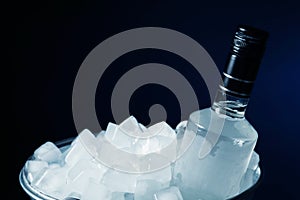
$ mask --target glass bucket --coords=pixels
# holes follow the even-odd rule
[[[19,176],[19,180],[20,184],[25,192],[29,195],[32,200],[59,200],[41,192],[35,188],[31,186],[28,180],[26,175],[25,166],[21,169]],[[243,192],[234,197],[230,198],[230,200],[252,200],[254,195],[257,188],[261,182],[262,178],[262,174],[259,174],[259,178],[257,180],[253,185]],[[57,147],[64,151],[64,149],[67,149],[75,138],[67,138],[69,139],[62,140],[55,143]],[[72,199],[76,200],[78,198],[70,198],[72,197],[65,199],[66,200],[72,200]],[[32,156],[28,158],[31,159]]]

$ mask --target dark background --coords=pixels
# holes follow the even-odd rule
[[[79,1],[39,3],[31,3],[27,1],[13,6],[13,44],[10,49],[10,58],[15,74],[15,87],[13,92],[16,133],[16,156],[15,175],[13,181],[17,190],[15,199],[29,199],[18,183],[18,175],[26,160],[38,146],[47,141],[57,141],[69,137],[73,137],[77,134],[73,120],[72,111],[72,88],[78,70],[82,62],[90,51],[101,42],[114,34],[133,28],[148,26],[163,27],[179,31],[191,37],[197,41],[208,51],[221,71],[222,70],[228,51],[232,36],[237,25],[241,23],[250,25],[267,30],[270,34],[266,52],[252,94],[246,116],[259,133],[259,140],[255,150],[261,155],[261,166],[264,174],[262,183],[257,191],[254,199],[297,199],[299,182],[299,139],[299,107],[300,97],[299,90],[300,82],[298,76],[300,72],[300,62],[299,58],[300,46],[299,41],[300,13],[296,4],[288,1],[267,3],[248,1],[244,3],[216,2],[207,3],[198,1],[148,1],[113,2],[115,3],[101,2],[88,3]],[[124,56],[114,62],[99,83],[96,99],[97,112],[107,112],[107,118],[99,120],[102,124],[106,124],[111,118],[106,106],[109,101],[110,85],[116,81],[122,72],[126,72],[130,66],[154,61],[170,65],[175,68],[188,66],[178,56],[158,50],[141,50]],[[137,109],[131,105],[131,112],[136,114],[142,122],[147,122],[146,113],[138,114],[137,110],[142,110],[143,105],[158,103],[157,99],[149,101],[145,92],[148,88],[143,88],[144,92],[137,93],[134,99]],[[204,83],[197,80],[190,71],[190,82],[200,83],[194,86],[202,97],[200,103],[203,108],[209,105],[209,101]],[[173,125],[178,122],[178,114],[170,113],[168,117],[168,122]],[[169,105],[177,105],[176,100],[172,100],[172,94],[165,98],[170,98]],[[165,88],[157,87],[162,94],[166,93]],[[108,88],[103,91],[103,86]]]

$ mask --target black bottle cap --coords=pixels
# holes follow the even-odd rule
[[[223,74],[224,87],[221,88],[229,92],[230,92],[239,96],[249,97],[261,62],[265,49],[267,39],[269,34],[265,31],[246,25],[239,25],[235,33],[232,43],[230,51]]]

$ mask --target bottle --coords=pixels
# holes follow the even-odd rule
[[[236,30],[226,64],[223,73],[223,84],[220,83],[213,105],[209,108],[202,109],[194,112],[190,115],[183,135],[188,135],[195,134],[195,138],[190,146],[176,162],[174,169],[174,178],[177,184],[181,189],[184,199],[209,200],[223,200],[235,196],[239,191],[240,182],[246,170],[258,138],[257,132],[245,117],[245,113],[253,85],[265,50],[265,46],[268,36],[267,32],[256,28],[245,25],[239,25]]]

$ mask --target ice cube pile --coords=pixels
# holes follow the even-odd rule
[[[106,130],[95,135],[88,130],[84,130],[76,137],[68,148],[62,149],[58,148],[54,143],[50,142],[45,143],[34,151],[33,158],[27,161],[25,165],[26,176],[31,186],[49,196],[59,199],[64,199],[70,197],[86,200],[102,200],[106,199],[117,200],[140,200],[151,199],[163,200],[167,199],[174,200],[178,200],[182,199],[180,192],[173,187],[169,188],[172,177],[172,170],[170,165],[154,171],[145,173],[131,173],[117,170],[112,166],[99,162],[96,157],[97,151],[93,152],[100,143],[104,139],[110,143],[118,149],[134,154],[141,155],[144,159],[147,154],[159,153],[161,149],[165,148],[175,141],[176,145],[176,133],[167,123],[163,122],[158,123],[148,128],[137,122],[135,118],[131,116],[119,125],[109,123]],[[135,138],[138,135],[142,137],[139,139]],[[175,194],[170,194],[175,190]]]
[[[165,122],[160,122],[148,128],[139,123],[132,115],[119,125],[109,123],[105,131],[95,134],[91,133],[88,129],[84,130],[74,139],[70,145],[64,148],[58,148],[54,143],[50,142],[45,143],[35,150],[32,159],[27,161],[24,168],[26,177],[31,186],[46,195],[58,199],[62,199],[73,198],[85,200],[184,200],[177,180],[180,174],[173,174],[176,156],[177,144],[180,144],[180,140],[185,127],[178,126],[175,131]],[[148,167],[135,166],[136,163],[128,161],[133,168],[138,170],[134,172],[123,171],[112,163],[104,163],[99,160],[98,154],[104,152],[109,157],[118,158],[113,156],[109,152],[100,150],[103,144],[103,140],[112,145],[117,149],[135,155],[144,160],[143,164],[153,160],[153,155],[165,157],[162,151],[168,147],[168,155],[175,155],[175,157],[166,159],[170,163],[162,167],[152,171],[145,171]],[[254,152],[246,174],[241,183],[241,189],[246,189],[256,182],[255,177],[258,169],[259,156]],[[124,163],[124,158],[120,158]],[[118,164],[121,162],[114,162]]]

